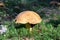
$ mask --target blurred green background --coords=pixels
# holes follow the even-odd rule
[[[53,0],[52,2],[51,0],[2,0],[0,1],[0,25],[4,25],[2,27],[5,27],[6,24],[7,31],[1,34],[0,34],[0,40],[25,40],[26,39],[26,40],[60,40],[60,4],[59,3],[60,3],[60,1],[59,0]],[[18,14],[23,11],[22,11],[31,10],[31,11],[37,12],[41,17],[42,18],[42,22],[41,23],[37,24],[33,27],[33,34],[30,34],[27,29],[25,28],[25,25],[22,24],[21,26],[20,24],[15,24],[14,20],[18,13]],[[0,29],[1,30],[1,28]],[[0,26],[1,27],[1,26]]]

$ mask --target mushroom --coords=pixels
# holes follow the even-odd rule
[[[57,1],[52,1],[51,0],[50,5],[52,5],[52,7],[56,7],[55,6],[57,3]]]
[[[60,3],[57,3],[59,10],[60,8]]]
[[[0,1],[0,7],[3,7],[4,5],[4,3]]]
[[[15,20],[15,24],[16,23],[26,24],[26,28],[29,28],[30,33],[31,32],[33,28],[34,24],[40,23],[42,20],[40,16],[35,12],[31,11],[24,11],[20,13],[16,16]]]

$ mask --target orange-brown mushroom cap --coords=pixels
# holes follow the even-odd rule
[[[4,3],[0,1],[0,6],[4,6]]]
[[[24,11],[20,13],[16,16],[15,21],[16,19],[16,23],[20,23],[25,24],[27,23],[32,24],[36,24],[41,22],[42,20],[39,15],[35,12],[31,11]]]

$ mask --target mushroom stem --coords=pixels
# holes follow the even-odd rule
[[[32,33],[32,29],[34,29],[30,26],[32,25],[27,23],[26,26],[26,27],[30,32],[31,33]]]
[[[30,32],[32,32],[32,28],[30,27],[29,31],[30,29]]]

